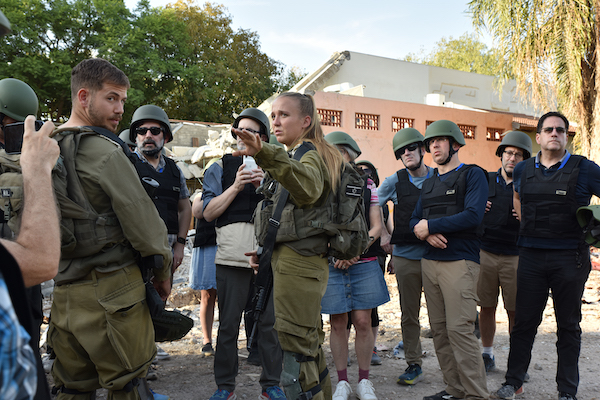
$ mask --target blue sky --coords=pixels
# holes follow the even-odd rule
[[[467,0],[426,1],[384,0],[361,1],[355,0],[306,0],[302,1],[244,0],[214,1],[224,5],[232,16],[234,29],[242,28],[257,32],[260,38],[261,50],[272,58],[283,63],[288,67],[297,66],[309,72],[326,62],[334,52],[348,50],[392,58],[402,58],[409,53],[417,53],[422,50],[429,53],[443,36],[457,38],[466,32],[474,32],[471,17],[467,13]],[[164,6],[173,0],[150,0],[151,6]],[[124,0],[129,9],[134,9],[138,0]],[[490,47],[490,38],[482,38]],[[201,0],[197,4],[205,3]]]

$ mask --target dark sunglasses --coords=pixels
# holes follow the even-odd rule
[[[163,132],[163,128],[161,127],[137,127],[135,130],[136,135],[145,135],[147,131],[151,131],[150,132],[153,136],[157,136],[161,134]]]
[[[412,144],[405,146],[399,149],[400,154],[404,154],[405,150],[414,151],[419,147],[419,143],[412,143]]]
[[[565,133],[565,131],[566,131],[564,127],[546,127],[542,129],[543,132],[549,134],[553,132],[553,130],[555,130],[560,134]]]

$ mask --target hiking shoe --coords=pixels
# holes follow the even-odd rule
[[[529,382],[530,378],[530,376],[527,372],[524,377],[524,382]]]
[[[259,400],[286,400],[286,396],[282,390],[279,386],[273,386],[268,388],[259,396]]]
[[[371,360],[371,365],[380,365],[382,364],[382,360],[381,359],[378,355],[377,352],[376,347],[374,347]]]
[[[204,357],[213,356],[215,352],[212,346],[212,343],[209,342],[209,343],[203,345],[201,351]]]
[[[486,353],[483,353],[482,355],[484,363],[486,373],[489,372],[493,372],[497,370],[495,362],[495,358],[492,354],[492,356]]]
[[[494,393],[493,394],[494,397],[498,399],[514,399],[515,397],[516,392],[521,388],[518,389],[512,385],[508,384],[503,384],[500,389],[499,389]]]
[[[423,397],[423,400],[456,400],[460,399],[451,395],[444,390],[440,392],[433,395]]]
[[[165,395],[155,393],[151,388],[150,391],[152,394],[154,398],[154,400],[169,400],[169,397]]]
[[[337,384],[335,392],[332,397],[332,400],[348,400],[352,391],[350,384],[346,381],[341,381]]]
[[[233,393],[223,389],[218,389],[210,398],[209,400],[234,400],[238,397]]]
[[[559,392],[558,397],[559,400],[577,400],[575,396],[571,394],[563,392]]]
[[[363,400],[377,400],[374,390],[373,385],[371,381],[367,379],[362,379],[359,383],[356,388],[356,395],[358,399]]]
[[[170,358],[170,355],[161,348],[157,346],[157,354],[155,358],[155,360],[161,361],[159,360],[165,360]]]
[[[421,367],[417,364],[411,364],[406,369],[404,373],[398,377],[397,383],[405,385],[413,385],[423,379],[423,373]]]

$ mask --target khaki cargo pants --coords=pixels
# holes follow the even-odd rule
[[[315,358],[315,361],[301,362],[299,378],[303,392],[320,383],[319,373],[326,368],[325,356],[321,346],[324,340],[324,334],[321,324],[321,300],[326,290],[329,271],[327,258],[323,258],[319,256],[302,256],[284,245],[279,245],[273,253],[272,264],[274,279],[273,289],[275,314],[276,321],[274,326],[277,331],[282,350]],[[330,374],[321,383],[321,391],[312,399],[316,400],[331,399],[332,395]]]
[[[76,399],[81,400],[90,398],[92,392],[101,387],[109,390],[108,399],[123,400],[135,400],[139,398],[136,390],[128,391],[122,390],[133,378],[144,377],[156,353],[153,324],[145,301],[145,287],[138,267],[134,265],[114,272],[105,274],[92,271],[86,279],[55,287],[49,332],[49,342],[56,354],[56,359],[52,369],[52,373],[56,386],[78,391],[83,394],[58,393],[58,400]]]

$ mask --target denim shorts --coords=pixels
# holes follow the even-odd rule
[[[340,314],[355,310],[365,310],[377,307],[389,301],[389,295],[382,271],[377,260],[352,265],[348,270],[335,269],[333,265],[329,265],[329,277],[326,292],[321,301],[322,311],[323,314]]]
[[[215,258],[217,250],[217,245],[207,245],[209,246],[194,247],[192,253],[189,275],[189,283],[191,289],[198,290],[216,289],[216,273]]]

